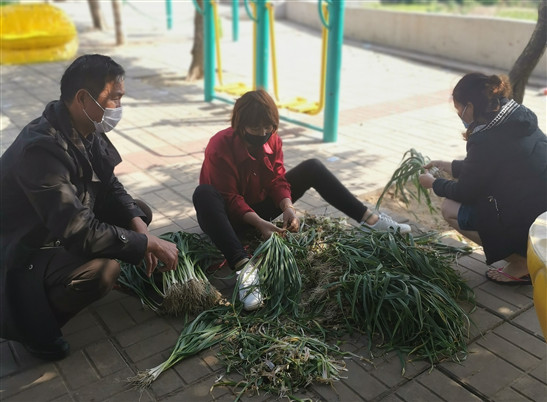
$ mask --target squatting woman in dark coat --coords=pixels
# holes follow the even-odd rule
[[[436,179],[429,173],[420,175],[420,182],[426,188],[432,188],[437,195],[445,198],[442,207],[443,216],[448,223],[465,236],[483,246],[488,265],[503,259],[509,263],[501,268],[491,268],[485,273],[488,279],[501,284],[530,284],[526,261],[526,252],[528,231],[535,218],[547,209],[547,137],[538,127],[536,115],[530,110],[511,99],[511,88],[507,78],[495,75],[489,76],[479,73],[471,73],[464,76],[453,89],[453,100],[457,113],[467,130],[463,135],[467,143],[467,154],[465,159],[448,162],[434,160],[424,168],[436,167],[452,175],[457,180]]]

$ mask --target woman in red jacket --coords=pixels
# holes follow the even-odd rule
[[[274,100],[263,90],[249,91],[235,102],[230,127],[219,132],[211,138],[205,152],[205,157],[200,176],[200,184],[194,192],[193,201],[200,226],[224,255],[232,269],[240,271],[240,298],[246,310],[254,310],[260,306],[262,297],[258,288],[258,278],[253,267],[248,263],[249,257],[236,234],[251,226],[259,230],[264,238],[269,238],[272,233],[287,230],[295,232],[299,229],[299,220],[293,205],[309,188],[315,188],[327,202],[368,228],[376,230],[398,230],[402,233],[410,232],[410,226],[393,221],[389,216],[372,212],[351,194],[318,159],[306,160],[290,171],[285,172],[281,140],[277,134],[279,115]],[[282,213],[284,226],[280,228],[270,221]]]

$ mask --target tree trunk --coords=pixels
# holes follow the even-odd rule
[[[191,49],[192,59],[191,64],[186,79],[188,81],[192,81],[203,78],[204,74],[204,55],[203,57],[204,48],[203,15],[196,10],[195,9],[194,24],[194,37],[192,51]],[[197,0],[199,6],[203,11],[203,0]]]
[[[513,88],[513,98],[517,103],[522,103],[526,85],[530,75],[544,53],[547,42],[547,0],[542,0],[538,8],[538,18],[536,26],[528,43],[521,54],[516,61],[510,71],[509,76],[510,81]]]
[[[90,10],[93,23],[93,27],[102,31],[103,30],[105,29],[105,23],[100,8],[100,1],[98,0],[88,0],[88,3]]]
[[[112,0],[112,5],[116,36],[116,45],[123,45],[125,41],[124,36],[122,24],[121,7],[121,0]]]

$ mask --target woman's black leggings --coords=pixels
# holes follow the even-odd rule
[[[314,188],[325,201],[358,222],[362,219],[367,207],[354,197],[349,191],[328,169],[323,163],[316,159],[308,159],[286,173],[286,178],[291,187],[291,197],[293,202],[301,198],[308,189]],[[221,195],[213,186],[204,184],[197,187],[193,195],[193,202],[196,210],[198,222],[201,228],[211,239],[216,246],[224,255],[232,269],[238,261],[249,256],[244,249],[234,227],[229,219],[224,199]],[[283,213],[277,204],[276,206],[270,197],[261,202],[250,206],[262,219],[271,220]]]

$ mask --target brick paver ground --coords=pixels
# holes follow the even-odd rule
[[[80,35],[80,53],[96,52],[110,54],[127,69],[124,119],[110,137],[125,159],[116,171],[129,192],[151,204],[156,217],[150,229],[157,235],[171,230],[200,231],[190,197],[197,183],[204,148],[210,136],[228,125],[231,106],[222,102],[204,103],[202,82],[188,83],[183,80],[190,61],[193,10],[190,2],[174,2],[174,30],[164,30],[164,6],[151,2],[124,3],[124,26],[128,35],[125,47],[114,47],[114,32],[93,32],[86,3],[58,2],[76,22]],[[358,196],[383,187],[405,151],[412,147],[433,158],[453,159],[465,155],[465,145],[458,134],[463,130],[449,100],[450,90],[462,72],[418,63],[384,53],[363,43],[346,42],[343,51],[339,134],[337,143],[322,143],[322,134],[295,124],[281,123],[280,132],[284,142],[287,168],[293,167],[305,157],[315,157],[323,161]],[[153,367],[166,359],[182,328],[180,320],[160,317],[142,307],[137,298],[115,291],[86,309],[62,329],[73,350],[70,356],[60,362],[46,363],[34,359],[16,342],[0,341],[0,401],[231,401],[236,395],[226,387],[211,388],[224,371],[213,348],[186,360],[164,373],[143,394],[128,387],[125,380],[140,370]],[[409,363],[403,376],[398,357],[391,353],[368,361],[349,360],[347,377],[333,387],[313,385],[299,397],[328,401],[412,401],[423,400],[470,401],[481,400],[512,401],[541,401],[547,394],[547,348],[538,323],[529,286],[503,287],[485,281],[485,259],[480,249],[471,255],[459,259],[453,267],[461,272],[476,292],[478,305],[472,317],[477,326],[471,330],[468,359],[462,363],[444,362],[432,367],[422,361]],[[46,102],[59,97],[59,79],[68,62],[1,67],[1,148],[2,153],[26,123],[40,114]],[[277,33],[280,92],[287,98],[298,95],[314,99],[318,90],[319,34],[278,20]],[[242,18],[239,42],[230,42],[230,21],[223,17],[222,55],[225,82],[250,81],[251,24]],[[298,210],[319,214],[340,215],[312,192],[297,203]],[[529,87],[524,103],[537,113],[543,131],[546,125],[545,97],[537,95],[538,88]],[[360,337],[345,339],[344,348],[367,356],[367,343]],[[311,117],[283,111],[284,116],[322,126],[322,115]],[[276,399],[268,394],[241,399],[257,401]],[[219,289],[229,292],[234,283],[217,281]],[[108,18],[111,9],[105,2],[102,10]]]

